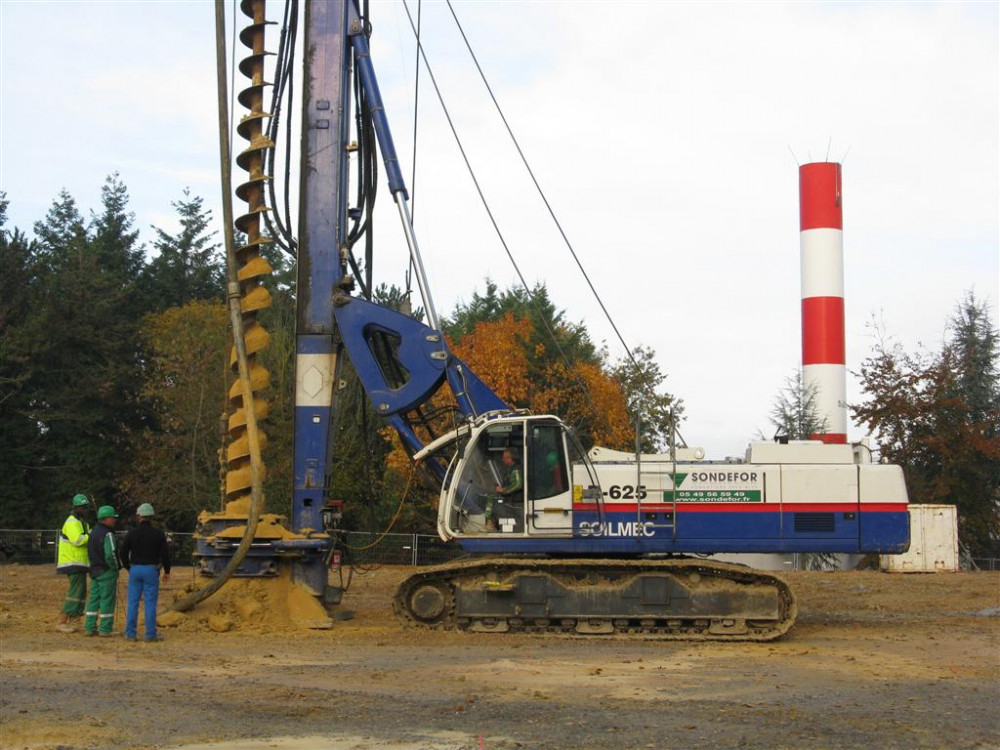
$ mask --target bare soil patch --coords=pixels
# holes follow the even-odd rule
[[[794,573],[787,575],[799,599],[799,621],[781,641],[763,644],[694,644],[613,639],[444,633],[409,629],[396,622],[390,596],[408,568],[381,568],[356,577],[342,604],[356,616],[327,630],[303,629],[278,610],[282,594],[248,581],[165,629],[163,643],[149,644],[57,633],[53,627],[66,582],[46,566],[0,566],[0,748],[282,748],[491,750],[521,748],[1000,748],[1000,573],[893,575],[872,572]],[[191,571],[180,568],[161,597],[168,598],[192,581]],[[222,633],[212,629],[211,617],[222,614],[231,624]],[[124,626],[124,582],[116,630]]]

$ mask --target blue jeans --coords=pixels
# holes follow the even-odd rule
[[[131,565],[129,572],[125,634],[127,638],[135,638],[137,634],[138,614],[140,597],[144,599],[145,605],[145,636],[148,640],[156,637],[156,614],[159,585],[159,570],[157,565]]]

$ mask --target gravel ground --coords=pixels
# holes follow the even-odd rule
[[[391,612],[390,597],[406,569],[382,568],[355,578],[342,606],[355,610],[355,618],[325,631],[302,630],[269,619],[221,633],[210,631],[207,618],[222,605],[208,603],[155,645],[61,634],[53,628],[65,581],[46,568],[11,565],[0,567],[0,745],[4,748],[278,748],[494,750],[520,748],[1000,748],[1000,573],[892,575],[869,572],[797,573],[787,575],[800,600],[799,621],[781,641],[763,644],[714,644],[427,632],[401,627]],[[183,581],[192,574],[181,569],[173,578]]]

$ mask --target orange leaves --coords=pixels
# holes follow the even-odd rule
[[[229,345],[227,308],[220,302],[193,301],[183,305],[145,316],[140,333],[144,343],[146,376],[141,395],[149,409],[150,422],[146,428],[131,435],[129,469],[119,482],[121,490],[135,503],[153,502],[162,515],[179,519],[191,517],[206,506],[213,507],[219,496],[219,416],[225,404],[229,373],[227,362]]]
[[[564,361],[552,361],[545,368],[542,382],[531,400],[531,410],[536,413],[550,413],[559,416],[590,438],[594,443],[617,449],[628,449],[633,438],[633,429],[628,416],[625,397],[619,384],[599,364],[577,361],[570,370]]]
[[[528,351],[533,329],[528,318],[516,319],[513,313],[509,312],[496,321],[480,322],[476,323],[473,331],[452,347],[453,351],[503,400],[510,405],[522,407],[528,405],[530,388]]]
[[[142,394],[157,400],[167,408],[163,418],[183,423],[198,418],[200,401],[214,413],[218,412],[225,403],[225,392],[229,376],[226,365],[229,341],[227,308],[219,302],[193,301],[181,307],[172,307],[162,312],[148,315],[144,320],[141,333],[148,352],[149,376]]]
[[[535,332],[529,317],[517,318],[509,311],[497,320],[477,322],[472,330],[451,348],[504,401],[514,407],[528,408],[535,413],[549,413],[559,416],[598,443],[617,448],[628,448],[633,438],[624,395],[618,382],[605,368],[601,360],[594,362],[579,360],[569,363],[535,339]]]

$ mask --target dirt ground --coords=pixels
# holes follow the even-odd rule
[[[58,633],[53,628],[66,581],[46,566],[0,566],[0,745],[4,748],[275,748],[502,750],[522,748],[1000,748],[1000,573],[893,575],[870,572],[788,573],[799,600],[799,621],[784,639],[766,644],[711,644],[514,635],[476,635],[412,630],[397,623],[389,602],[405,568],[383,568],[356,576],[342,606],[356,616],[327,630],[305,630],[254,605],[210,602],[174,627],[162,629],[166,641],[152,644]],[[178,569],[163,596],[169,598],[193,578],[189,569]],[[250,599],[270,605],[261,591],[249,590]]]

